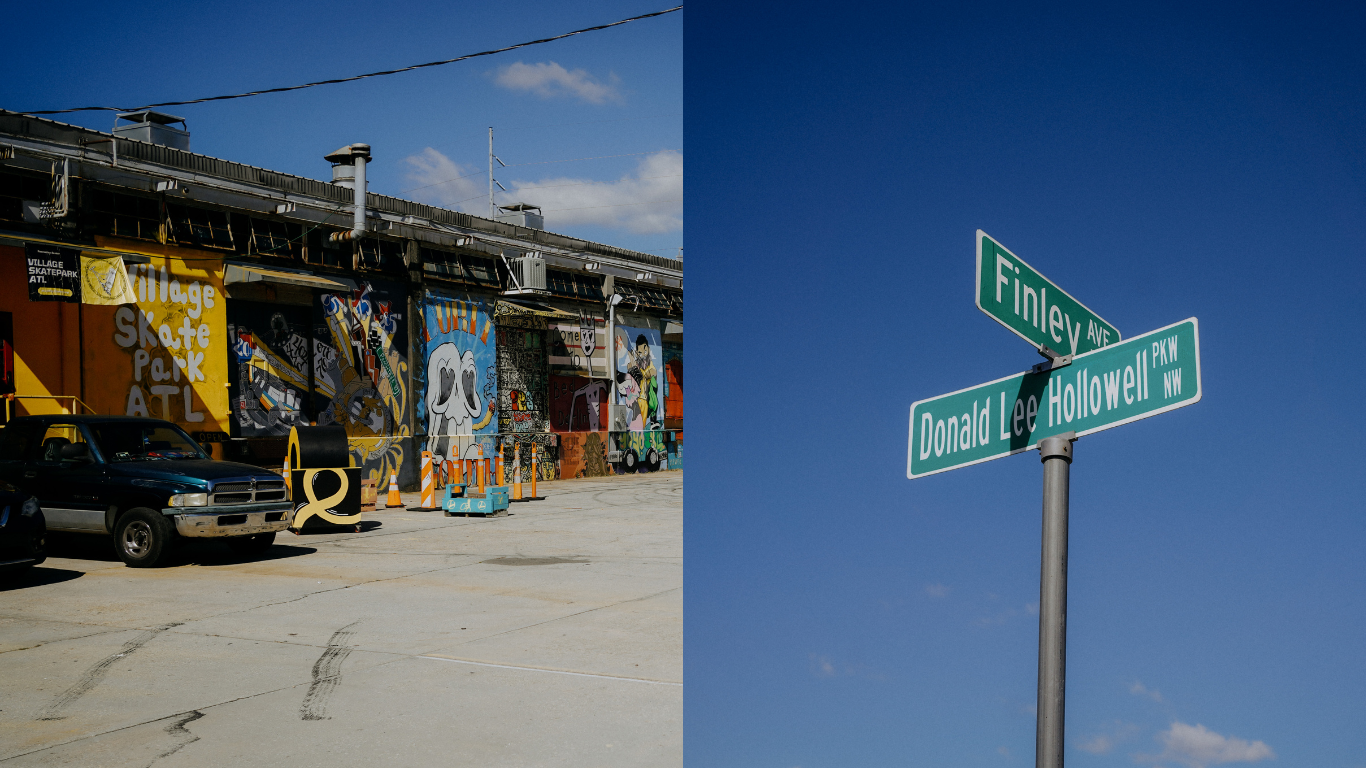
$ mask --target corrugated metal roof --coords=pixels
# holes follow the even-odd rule
[[[159,145],[118,137],[118,156],[193,172],[198,174],[262,186],[280,191],[297,193],[345,204],[352,202],[351,190],[322,181],[292,175]],[[679,271],[683,270],[683,261],[653,255],[540,230],[531,229],[451,210],[379,194],[367,193],[367,206],[374,210],[399,215],[413,216],[431,221],[570,250],[607,256]],[[0,133],[35,138],[79,147],[84,136],[114,139],[112,134],[63,123],[34,116],[0,110]]]

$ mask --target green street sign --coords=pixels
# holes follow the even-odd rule
[[[916,403],[911,406],[907,475],[911,479],[979,463],[1036,448],[1041,439],[1068,432],[1083,436],[1196,403],[1201,399],[1198,323],[1194,317],[1135,338],[1076,356],[1070,365],[1036,373],[1026,372]]]
[[[1059,355],[1077,355],[1121,341],[1120,331],[1083,305],[984,232],[979,229],[976,233],[976,305],[983,312],[1040,350],[1046,346]]]

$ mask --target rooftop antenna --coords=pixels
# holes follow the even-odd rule
[[[495,160],[501,167],[506,167],[506,164],[494,154],[493,147],[493,127],[489,127],[489,144],[488,177],[489,181],[488,190],[490,210],[490,219],[496,219],[498,210],[495,203],[494,190],[495,185],[506,191],[494,178],[493,169]]]

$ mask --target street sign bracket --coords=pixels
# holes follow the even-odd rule
[[[1053,350],[1046,345],[1042,345],[1037,351],[1044,357],[1047,358],[1046,362],[1040,363],[1032,366],[1031,373],[1036,374],[1041,373],[1072,364],[1073,355],[1063,355]]]

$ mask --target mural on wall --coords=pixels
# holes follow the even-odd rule
[[[411,450],[410,431],[405,418],[410,396],[407,387],[407,335],[402,313],[407,298],[400,285],[366,281],[355,292],[322,294],[314,307],[314,343],[313,347],[314,391],[318,426],[341,425],[346,429],[348,443],[364,478],[387,485],[390,475],[403,473],[407,453]]]
[[[310,312],[308,308],[232,300],[227,309],[230,366],[233,370],[229,379],[232,437],[286,436],[292,426],[307,426],[310,357],[309,350]]]
[[[496,351],[497,339],[488,300],[469,296],[455,297],[429,290],[423,304],[423,343],[427,362],[418,378],[417,387],[424,394],[417,402],[417,422],[426,426],[426,448],[437,461],[477,457],[476,440],[470,436],[492,435],[499,429],[493,418],[497,406],[498,388]],[[493,443],[488,440],[483,447],[491,454]]]
[[[647,432],[610,432],[611,450],[619,454],[618,459],[614,464],[617,473],[622,474],[642,472],[653,472],[668,467],[668,454],[663,432],[651,431]]]
[[[550,374],[549,379],[549,420],[551,432],[596,432],[608,428],[608,402],[610,395],[610,380]]]
[[[665,341],[663,345],[663,353],[665,381],[665,409],[664,428],[669,429],[683,429],[683,344]]]
[[[607,453],[609,438],[608,432],[578,432],[560,435],[560,477],[565,478],[601,477],[612,474],[612,469],[607,460]]]
[[[617,326],[615,330],[614,353],[617,396],[615,405],[624,407],[626,413],[611,428],[636,432],[662,429],[664,416],[662,357],[660,335],[658,329]]]
[[[520,471],[523,484],[531,481],[531,444],[536,444],[538,482],[558,479],[562,476],[560,470],[562,453],[561,448],[562,438],[574,437],[570,435],[558,435],[550,433],[519,433],[498,436],[499,444],[504,446],[504,456],[508,482],[512,482],[515,472]]]
[[[550,347],[548,351],[548,370],[553,375],[609,378],[606,337],[606,320],[600,315],[578,309],[578,322],[568,322],[556,319],[548,323],[548,334]]]
[[[682,432],[675,432],[673,441],[666,443],[668,451],[667,466],[670,470],[683,469],[683,436]]]
[[[126,275],[138,301],[117,306],[95,305],[84,306],[86,340],[82,362],[88,384],[85,399],[97,413],[149,416],[174,422],[190,432],[227,431],[228,408],[225,304],[220,267],[198,259],[188,263],[170,256],[150,256],[150,263],[128,265]]]
[[[544,340],[547,333],[544,320],[540,317],[514,314],[501,314],[497,321],[498,432],[505,433],[547,432],[547,358]]]

